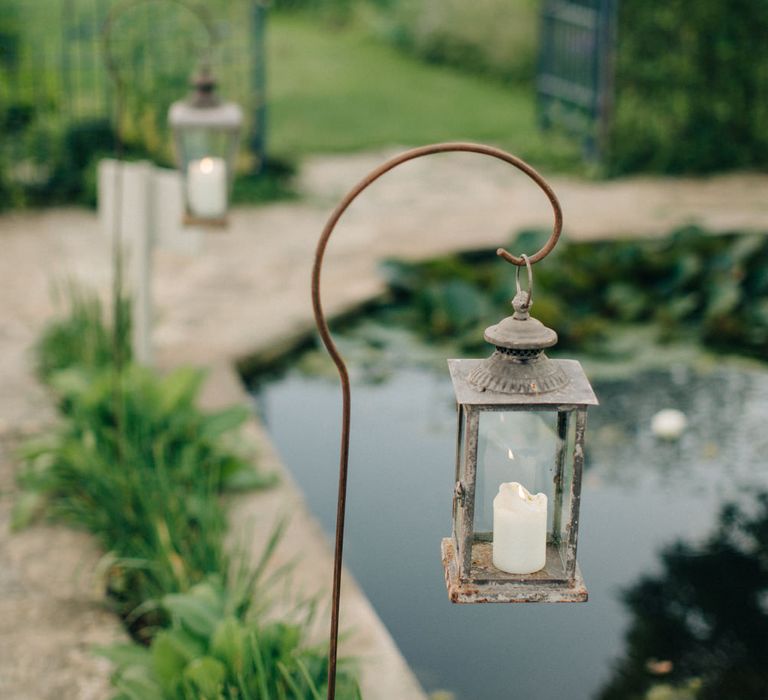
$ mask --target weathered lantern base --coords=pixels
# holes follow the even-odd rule
[[[441,545],[442,559],[450,602],[462,604],[479,603],[526,603],[541,602],[548,603],[575,602],[587,602],[588,593],[577,563],[575,578],[571,586],[566,583],[542,582],[521,583],[512,581],[490,581],[486,582],[468,581],[461,581],[458,572],[458,563],[452,538],[444,538]]]

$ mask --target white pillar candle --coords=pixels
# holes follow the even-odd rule
[[[187,199],[190,213],[197,217],[210,219],[223,217],[226,213],[227,199],[227,180],[226,165],[224,159],[219,157],[205,157],[198,160],[189,161],[187,172]]]
[[[517,482],[501,483],[493,504],[493,565],[504,572],[515,574],[528,574],[542,569],[546,562],[547,513],[547,497],[544,493],[530,494],[526,488]]]

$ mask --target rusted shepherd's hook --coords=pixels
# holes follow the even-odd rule
[[[486,145],[461,142],[450,142],[429,145],[408,150],[387,161],[372,171],[353,188],[340,202],[329,218],[320,237],[316,250],[312,275],[312,299],[314,316],[320,336],[339,373],[342,390],[343,406],[333,580],[327,700],[335,700],[341,580],[350,433],[351,401],[349,375],[345,364],[331,336],[323,310],[320,298],[321,269],[328,241],[336,225],[349,206],[366,188],[383,175],[402,163],[424,156],[447,152],[470,152],[489,156],[506,162],[523,172],[543,190],[552,205],[554,216],[553,232],[542,248],[533,255],[517,257],[500,247],[497,251],[498,255],[517,267],[535,264],[551,252],[558,240],[562,229],[562,212],[558,199],[551,188],[539,173],[524,161],[502,150]]]

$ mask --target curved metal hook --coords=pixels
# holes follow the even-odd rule
[[[321,338],[339,373],[342,388],[343,406],[336,526],[328,680],[328,700],[334,700],[335,695],[342,561],[344,534],[350,431],[351,397],[348,370],[331,336],[323,310],[320,295],[321,269],[328,241],[339,220],[354,200],[371,184],[386,173],[401,164],[420,157],[443,152],[471,152],[490,156],[506,162],[523,172],[541,188],[548,198],[554,211],[554,225],[552,234],[544,246],[532,256],[515,257],[501,247],[497,251],[498,255],[518,267],[527,266],[530,274],[530,266],[545,257],[555,246],[562,230],[562,214],[559,202],[553,191],[540,174],[524,161],[500,149],[485,145],[462,142],[449,142],[429,145],[408,150],[387,161],[372,171],[347,193],[331,214],[321,234],[316,250],[312,274],[312,301],[315,320]]]
[[[350,205],[366,188],[386,173],[405,162],[437,153],[469,152],[478,153],[502,160],[523,172],[542,189],[551,203],[555,218],[552,234],[542,248],[533,255],[517,257],[501,248],[496,251],[498,255],[519,268],[526,265],[531,283],[531,265],[548,255],[557,243],[563,224],[562,210],[555,194],[541,175],[524,161],[501,149],[474,143],[455,142],[434,144],[411,149],[392,158],[373,170],[348,192],[336,207],[326,223],[317,245],[312,273],[312,306],[318,331],[327,351],[336,366],[341,381],[342,399],[341,446],[339,462],[339,485],[336,506],[336,532],[333,569],[333,584],[331,614],[331,627],[328,672],[328,700],[336,698],[336,666],[339,632],[339,613],[341,593],[341,565],[344,546],[344,525],[346,510],[351,404],[351,394],[347,367],[331,335],[320,298],[320,275],[328,241],[336,225]]]

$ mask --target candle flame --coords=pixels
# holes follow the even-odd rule
[[[203,173],[209,173],[213,172],[213,168],[214,164],[212,159],[209,157],[205,157],[200,160],[200,171]]]
[[[511,448],[508,448],[508,457],[510,460],[514,460],[515,458]]]

